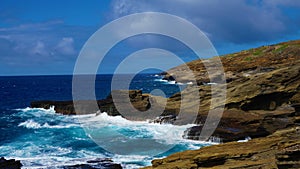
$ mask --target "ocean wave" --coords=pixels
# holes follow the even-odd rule
[[[51,114],[56,113],[54,109],[55,107],[54,106],[50,106],[50,108],[49,109],[39,108],[34,108],[28,107],[24,108],[14,109],[14,110],[22,112],[34,112],[41,111],[45,113],[53,113]]]
[[[191,85],[194,83],[190,81],[191,82],[181,83],[183,82],[170,81],[162,79],[154,79],[154,81],[162,82],[163,84],[176,85]]]
[[[162,143],[167,144],[176,144],[180,142],[189,142],[190,140],[183,139],[182,136],[185,130],[190,127],[194,126],[194,124],[180,125],[182,126],[169,124],[150,123],[147,121],[131,121],[124,118],[120,116],[110,116],[104,112],[97,116],[94,115],[82,117],[78,116],[77,117],[84,128],[93,129],[98,130],[102,128],[110,128],[114,131],[120,132],[121,131],[127,131],[131,133],[136,133],[136,138],[145,137],[149,138],[150,137]],[[92,132],[95,130],[87,130]],[[124,134],[124,132],[121,133]]]
[[[125,163],[124,168],[127,169],[133,169],[140,168],[144,166],[150,166],[151,164],[152,158],[151,156],[133,155],[115,155],[112,157],[114,160],[114,162],[119,163]]]
[[[174,85],[178,83],[175,81],[170,81],[162,79],[155,79],[154,81],[162,82],[163,84],[167,84]]]
[[[26,121],[19,124],[18,126],[20,127],[24,127],[29,129],[33,129],[48,128],[57,128],[55,129],[64,128],[69,128],[78,126],[75,124],[59,125],[50,125],[46,122],[47,123],[41,124],[40,123],[33,121],[35,120],[29,119],[31,120],[26,120]]]
[[[78,127],[82,127],[86,130],[88,137],[90,132],[97,131],[109,128],[117,133],[120,133],[126,136],[129,132],[131,138],[150,138],[154,139],[158,142],[169,145],[181,143],[198,144],[200,142],[191,140],[183,139],[182,136],[187,128],[194,126],[194,124],[180,125],[182,126],[169,124],[150,123],[147,121],[131,121],[126,119],[121,116],[110,116],[105,112],[98,115],[93,114],[81,115],[67,116],[61,115],[54,113],[47,117],[47,112],[54,112],[54,107],[52,107],[51,110],[36,108],[31,108],[19,109],[26,113],[34,111],[34,110],[40,112],[40,114],[18,124],[18,126],[30,129],[40,129],[44,128],[55,129],[67,128]],[[210,142],[201,142],[203,144],[213,144]],[[50,124],[52,123],[56,125]],[[36,113],[33,114],[36,115]]]
[[[96,159],[91,157],[89,158],[79,158],[61,157],[53,156],[35,157],[24,158],[22,157],[14,157],[12,156],[7,158],[13,159],[20,160],[23,166],[22,167],[22,168],[31,169],[62,169],[66,167],[64,166],[72,166],[82,164],[86,164],[88,160],[92,160]]]
[[[154,81],[163,82],[168,82],[168,80],[160,79],[154,79]]]
[[[23,165],[22,168],[31,168],[29,169],[38,168],[64,168],[63,166],[73,165],[80,164],[85,164],[89,160],[93,160],[97,158],[105,158],[110,157],[106,155],[93,150],[94,147],[91,147],[91,150],[83,149],[82,147],[79,149],[75,147],[64,146],[67,141],[75,145],[76,145],[76,142],[69,140],[54,140],[49,137],[41,139],[38,136],[33,139],[27,138],[22,138],[18,141],[12,142],[5,145],[0,146],[0,156],[4,156],[8,159],[13,159],[20,160]],[[61,142],[61,145],[55,144]]]
[[[12,149],[8,151],[2,151],[3,156],[8,156],[4,154],[9,154],[16,159],[22,159],[21,162],[25,164],[26,168],[43,168],[43,166],[59,166],[71,164],[75,165],[74,160],[82,164],[87,158],[92,159],[98,158],[101,155],[107,157],[106,153],[97,151],[97,145],[92,142],[96,139],[109,140],[99,144],[104,150],[106,145],[111,146],[112,142],[111,138],[117,138],[120,134],[125,137],[129,145],[135,147],[136,142],[133,140],[150,140],[155,144],[162,145],[167,151],[174,146],[179,145],[180,149],[184,150],[189,149],[196,149],[210,143],[183,139],[182,136],[186,129],[193,126],[194,124],[180,126],[169,124],[150,123],[147,121],[131,121],[121,116],[110,116],[104,112],[98,115],[94,114],[66,116],[55,113],[54,106],[50,109],[32,108],[18,109],[18,116],[22,118],[23,122],[19,122],[18,127],[36,130],[24,134],[24,138],[19,138],[18,144],[11,143]],[[112,154],[112,157],[115,162],[121,163],[129,169],[143,167],[141,166],[149,165],[156,152],[161,153],[161,149],[156,150],[148,148],[143,155],[133,151],[131,155],[120,155]],[[81,147],[84,145],[90,146],[91,143],[92,148],[85,147],[85,150],[78,150],[78,146]],[[64,133],[54,129],[69,128]],[[44,145],[51,145],[58,142],[55,149]],[[64,150],[64,148],[70,148],[75,150]],[[62,142],[61,137],[67,138]],[[39,129],[52,129],[44,131]],[[8,152],[15,152],[17,153],[11,154]],[[45,138],[41,140],[35,138]],[[42,161],[37,163],[40,159]]]

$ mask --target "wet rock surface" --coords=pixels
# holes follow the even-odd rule
[[[253,139],[247,142],[233,142],[205,147],[198,150],[191,150],[173,154],[165,158],[153,160],[151,167],[145,167],[148,169],[152,168],[155,169],[171,169],[180,168],[184,169],[209,168],[221,169],[234,168],[248,168],[255,169],[259,168],[263,169],[278,168],[293,168],[295,169],[300,167],[300,136],[299,127],[293,127],[276,131],[276,132],[269,136],[260,138]]]
[[[122,169],[122,167],[120,164],[114,163],[112,159],[108,158],[97,158],[97,159],[86,161],[86,163],[85,164],[81,164],[62,166],[57,166],[54,168],[71,169]],[[0,160],[0,169],[21,169],[22,165],[23,166],[19,160],[11,159],[6,159],[3,157],[1,157]]]
[[[19,160],[11,159],[6,159],[3,157],[1,157],[0,160],[0,169],[20,169],[22,166],[21,162]]]
[[[113,163],[113,161],[111,159],[107,158],[98,158],[98,159],[87,161],[87,163],[85,164],[79,164],[71,166],[65,166],[62,168],[67,169],[122,169],[122,166],[119,164]]]

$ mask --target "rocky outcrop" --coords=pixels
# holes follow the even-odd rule
[[[300,82],[300,41],[294,41],[266,47],[263,47],[221,57],[226,75],[227,81],[227,93],[224,113],[218,127],[212,136],[216,137],[220,137],[224,142],[240,140],[249,136],[252,138],[266,136],[280,129],[299,124]],[[200,125],[189,129],[185,132],[185,137],[191,139],[198,139],[202,129],[202,124],[205,122],[210,105],[211,97],[210,85],[203,85],[203,82],[208,82],[204,75],[197,78],[199,89],[201,103],[197,123]],[[187,64],[196,72],[196,74],[205,70],[201,61],[197,60]],[[170,70],[173,76],[178,72],[182,71],[180,66]],[[252,61],[245,58],[252,57]]]
[[[151,168],[183,168],[187,169],[202,168],[278,168],[300,168],[300,128],[298,127],[300,124],[300,40],[269,46],[265,46],[221,57],[226,76],[227,86],[227,96],[224,113],[218,126],[211,138],[217,138],[223,142],[229,142],[223,144],[206,147],[196,150],[177,153],[163,159],[153,160]],[[184,137],[190,139],[200,139],[199,137],[208,113],[208,108],[215,108],[210,106],[211,97],[210,85],[204,85],[210,82],[210,80],[205,72],[203,62],[210,62],[209,60],[203,61],[197,60],[187,64],[195,73],[202,104],[199,109],[197,121],[199,125],[191,128],[185,132]],[[168,71],[169,75],[175,78],[179,82],[184,82],[189,81],[191,77],[184,74],[184,66],[179,66]],[[244,139],[250,137],[253,139],[249,141],[241,143],[235,141]],[[172,98],[174,100],[178,99],[179,95]]]
[[[176,116],[174,115],[168,115],[164,116],[159,116],[149,122],[155,123],[166,124],[173,124],[176,120]]]
[[[19,160],[11,159],[6,159],[3,157],[1,157],[0,160],[0,169],[21,169],[22,165],[20,161]]]
[[[119,164],[114,163],[111,159],[107,158],[98,158],[98,159],[86,161],[88,162],[85,164],[80,164],[69,166],[65,166],[62,168],[67,169],[122,169],[122,166]]]
[[[300,40],[296,40],[268,46],[264,46],[231,54],[228,54],[220,57],[221,62],[223,67],[226,74],[226,78],[227,82],[238,79],[245,76],[267,72],[274,70],[281,67],[288,67],[289,65],[293,65],[295,61],[299,61],[300,55]],[[204,60],[197,60],[189,62],[186,64],[175,67],[162,74],[167,76],[166,78],[171,76],[178,82],[188,82],[195,77],[199,85],[200,84],[212,82],[211,81],[208,76],[207,71],[204,65],[209,65],[209,63],[214,61],[215,58]],[[193,74],[187,73],[189,68],[192,72],[193,70]],[[213,77],[218,75],[210,75]]]
[[[221,142],[226,142],[233,141],[242,140],[248,137],[252,138],[263,137],[273,133],[279,129],[283,129],[289,126],[293,126],[297,125],[296,123],[299,118],[292,107],[288,107],[284,108],[279,108],[273,111],[262,111],[264,110],[250,111],[246,112],[236,109],[225,110],[219,125],[211,137],[216,137],[220,138]],[[185,133],[185,138],[191,139],[198,140],[203,126],[199,126],[195,126],[188,129]]]
[[[96,113],[100,108],[101,112],[107,112],[108,114],[113,116],[120,115],[113,102],[112,95],[110,94],[106,99],[100,100],[97,101],[98,107],[96,108],[90,105],[94,103],[94,101],[84,100],[76,101],[78,106],[77,109],[76,107],[77,113],[75,110],[73,101],[32,101],[30,107],[35,108],[43,108],[48,109],[52,106],[54,106],[55,112],[67,115],[85,114],[89,114]],[[120,91],[114,91],[120,98],[129,97],[131,102],[135,108],[141,111],[145,111],[145,110],[149,109],[150,105],[149,95],[145,94],[144,93],[143,95],[141,90],[131,90],[127,91],[123,90],[118,90]]]
[[[162,159],[157,159],[152,161],[152,167],[145,167],[148,169],[178,169],[176,168],[185,169],[208,168],[220,169],[235,168],[248,168],[254,169],[259,168],[263,169],[278,168],[300,168],[300,127],[294,127],[276,131],[276,132],[271,135],[266,137],[253,139],[247,142],[233,142],[205,147],[198,150],[193,150],[176,153]]]
[[[165,76],[164,74],[163,80],[171,81],[175,81],[176,79],[170,74],[166,74]]]

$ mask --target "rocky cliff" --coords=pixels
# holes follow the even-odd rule
[[[243,168],[252,169],[261,169],[292,168],[296,169],[300,168],[300,127],[295,127],[276,131],[276,132],[269,136],[261,138],[257,138],[246,142],[232,142],[205,147],[198,150],[191,150],[173,154],[163,159],[157,159],[152,161],[152,166],[144,169],[191,169],[204,168],[225,169],[234,168],[239,169]]]
[[[300,122],[300,40],[298,40],[247,50],[232,54],[221,56],[222,61],[226,77],[226,82],[227,94],[225,104],[225,109],[220,122],[212,136],[220,138],[224,142],[237,141],[247,137],[256,138],[265,137],[267,138],[255,139],[246,143],[229,143],[205,148],[195,151],[189,151],[171,156],[163,160],[157,160],[153,161],[153,167],[161,168],[166,167],[172,168],[172,166],[179,165],[184,168],[211,167],[229,168],[230,165],[243,168],[249,163],[248,168],[275,168],[281,166],[289,165],[289,161],[293,161],[295,155],[299,155],[299,135],[294,138],[292,134]],[[183,110],[187,113],[194,113],[188,108],[194,105],[181,105],[181,98],[182,94],[188,100],[192,100],[197,92],[201,101],[196,120],[197,126],[188,129],[183,137],[198,140],[204,123],[210,109],[217,109],[219,106],[211,107],[211,87],[215,84],[211,84],[205,69],[204,62],[211,62],[214,58],[206,60],[198,60],[187,63],[187,65],[193,72],[196,78],[197,88],[192,88],[188,87],[180,93],[175,94],[169,98],[164,98],[152,96],[148,94],[144,94],[140,91],[117,91],[121,97],[128,96],[133,106],[140,111],[151,110],[155,112],[163,107],[164,109],[162,118],[158,118],[158,122],[162,122],[165,118],[167,122],[181,121],[177,116],[182,107],[187,107]],[[48,108],[53,104],[57,112],[65,114],[82,114],[86,112],[94,113],[98,110],[91,110],[89,106],[89,101],[82,101],[80,112],[75,112],[72,102],[39,101],[31,103],[31,107],[39,107]],[[192,77],[184,73],[187,68],[184,65],[173,68],[166,73],[164,79],[185,83],[190,81]],[[101,111],[105,111],[112,115],[120,115],[110,95],[106,99],[97,101],[99,107]],[[290,145],[288,139],[293,140],[293,145]],[[143,120],[142,118],[130,119],[133,120]],[[232,165],[238,161],[238,165]],[[212,75],[213,78],[219,75]],[[238,146],[240,150],[236,152]],[[294,162],[290,164],[294,167]],[[122,102],[121,98],[118,102]],[[166,107],[163,103],[166,102]]]
[[[254,138],[268,135],[279,129],[294,125],[300,122],[299,112],[295,109],[299,109],[300,97],[300,40],[252,49],[233,54],[226,55],[220,57],[225,71],[227,84],[227,93],[225,105],[225,110],[217,129],[213,135],[222,138],[224,142],[242,139],[248,136]],[[201,125],[189,129],[186,133],[186,138],[197,139],[202,128],[201,124],[206,120],[208,109],[210,108],[211,96],[210,85],[205,85],[211,81],[207,75],[203,62],[208,62],[213,59],[203,61],[198,60],[187,63],[188,67],[193,71],[196,76],[201,102],[197,123]],[[183,65],[169,70],[166,78],[171,77],[179,82],[185,82],[190,81],[188,75],[183,74],[185,66]],[[178,95],[174,95],[169,100],[173,105],[180,105],[179,102],[175,104],[176,100],[180,100]]]
[[[166,158],[152,161],[152,167],[147,168],[187,168],[263,168],[300,168],[300,134],[299,130],[300,116],[300,41],[298,40],[258,48],[227,55],[221,57],[226,76],[227,86],[227,96],[225,104],[225,109],[221,120],[213,135],[222,139],[226,143],[215,146],[211,146],[192,151],[187,151],[174,154]],[[210,101],[210,85],[204,85],[210,82],[210,80],[205,72],[205,68],[203,63],[208,61],[195,60],[187,64],[196,76],[197,84],[199,85],[200,97],[204,105],[200,108],[197,122],[199,126],[192,127],[185,132],[185,137],[191,139],[198,139],[202,129],[202,125],[206,118]],[[185,82],[189,81],[191,77],[183,73],[186,66],[178,66],[168,71],[165,78],[179,82]],[[247,142],[242,143],[232,142],[248,137],[255,138]]]

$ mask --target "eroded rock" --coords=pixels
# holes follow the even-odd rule
[[[202,168],[213,168],[217,169],[236,168],[260,168],[264,169],[277,168],[293,168],[295,169],[300,167],[300,135],[298,126],[277,131],[271,135],[266,137],[253,139],[243,143],[235,142],[225,143],[223,144],[204,147],[198,150],[191,150],[173,154],[165,158],[153,160],[151,167],[145,167],[148,169],[152,168],[155,169],[166,169],[183,168],[187,169]]]

